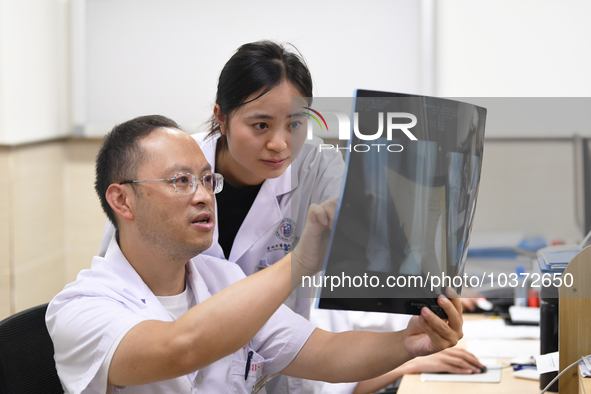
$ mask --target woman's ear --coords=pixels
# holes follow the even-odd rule
[[[217,122],[220,126],[220,130],[222,135],[225,135],[226,131],[226,126],[225,121],[226,123],[226,117],[221,111],[219,104],[214,105],[214,116]]]
[[[111,184],[106,192],[106,200],[117,215],[128,221],[132,221],[134,217],[133,211],[134,197],[131,192],[131,185],[127,185]]]

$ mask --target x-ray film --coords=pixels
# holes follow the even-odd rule
[[[353,106],[348,141],[339,140],[346,153],[346,171],[322,274],[314,285],[320,289],[318,308],[417,314],[425,305],[441,316],[445,315],[435,300],[448,286],[461,293],[463,271],[475,208],[482,162],[486,109],[470,104],[447,99],[394,93],[358,90]]]

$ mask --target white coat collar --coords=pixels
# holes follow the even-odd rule
[[[133,303],[141,309],[148,309],[153,317],[163,321],[172,321],[169,314],[137,272],[123,254],[114,236],[110,244],[104,259],[93,260],[93,269],[99,276],[103,273],[109,276],[113,275],[117,277],[117,281],[107,280],[108,287],[109,287]],[[195,297],[196,304],[200,303],[211,296],[207,285],[196,268],[193,261],[191,260],[185,265],[186,275],[186,282],[191,288]]]

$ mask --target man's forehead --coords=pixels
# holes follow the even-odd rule
[[[147,135],[140,139],[140,143],[146,147],[146,148],[150,147],[155,148],[162,144],[179,144],[183,141],[187,141],[188,139],[192,139],[187,133],[179,129],[166,127],[162,127],[155,129]]]
[[[200,173],[211,169],[211,168],[199,146],[193,138],[182,130],[167,128],[161,128],[156,130],[140,141],[145,154],[149,157],[148,162],[154,164],[158,163],[161,169],[169,171],[186,172],[193,172]]]

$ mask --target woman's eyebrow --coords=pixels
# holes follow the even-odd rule
[[[255,119],[262,119],[273,120],[276,118],[273,116],[268,114],[260,113],[255,113],[253,114],[248,116],[245,118],[250,120]],[[306,112],[299,112],[291,114],[290,114],[285,117],[287,119],[294,117],[302,117],[306,116]]]
[[[306,113],[304,112],[296,112],[298,113],[294,113],[290,115],[288,115],[288,119],[290,117],[305,117],[306,115]]]
[[[272,116],[268,114],[258,113],[254,113],[254,114],[247,116],[246,119],[264,119],[273,120],[276,119]]]

